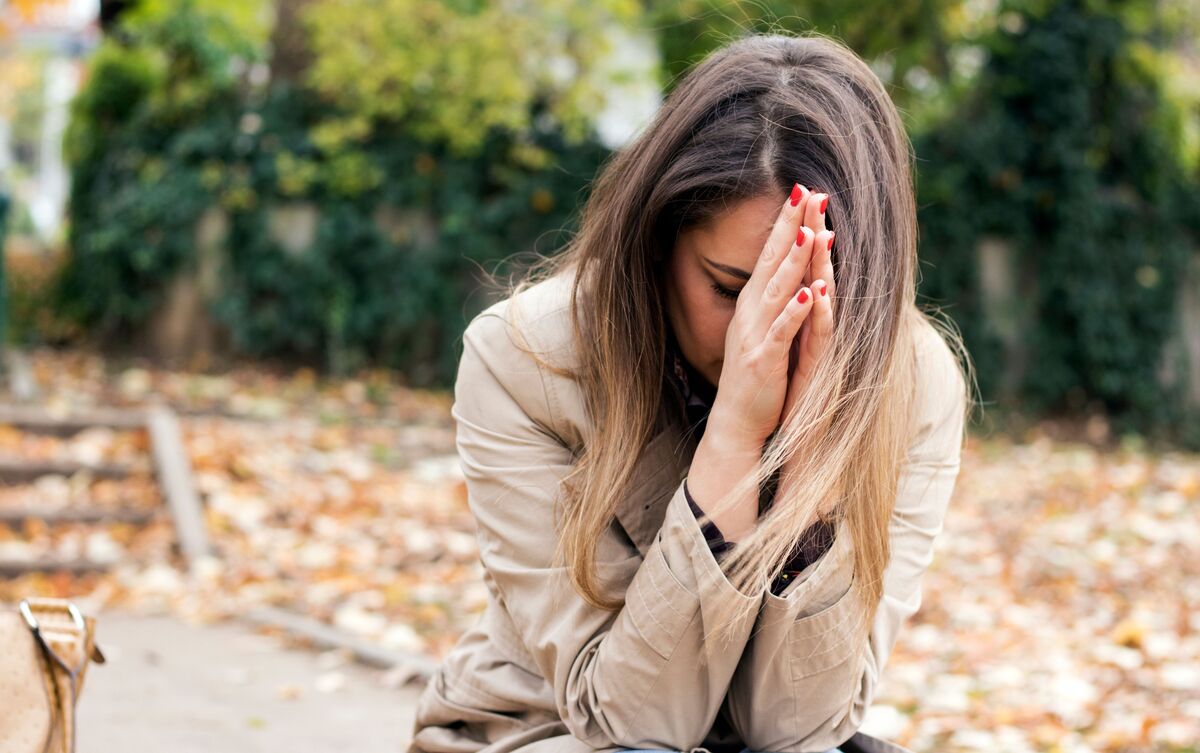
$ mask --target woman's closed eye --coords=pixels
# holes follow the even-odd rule
[[[731,290],[715,282],[713,282],[711,286],[714,291],[721,297],[731,300],[736,300],[741,290]]]

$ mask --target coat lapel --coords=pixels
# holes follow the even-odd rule
[[[673,426],[655,435],[647,444],[634,470],[628,491],[618,504],[616,514],[617,520],[643,556],[647,553],[664,520],[666,508],[679,484],[686,474],[689,447]]]

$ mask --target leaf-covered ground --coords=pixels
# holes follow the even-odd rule
[[[407,390],[382,371],[342,380],[319,379],[306,370],[281,375],[250,367],[217,376],[107,365],[95,355],[41,351],[32,357],[40,404],[53,411],[140,404],[164,398],[180,412],[215,554],[191,575],[184,573],[168,516],[147,523],[53,524],[32,517],[16,528],[0,528],[0,560],[82,556],[113,564],[107,574],[71,575],[38,573],[0,581],[0,600],[12,601],[30,593],[68,595],[90,604],[172,612],[194,619],[218,620],[263,603],[287,607],[388,646],[442,656],[478,615],[486,599],[470,513],[454,453],[449,394]],[[902,632],[864,728],[920,751],[1196,751],[1200,733],[1200,455],[1098,450],[1089,445],[1052,441],[1035,430],[1019,441],[971,436],[949,515],[924,582],[923,606]],[[96,506],[161,511],[144,432],[93,429],[68,437],[47,437],[0,425],[0,458],[65,459],[131,466],[126,479],[96,479],[83,472],[0,489],[0,507]]]

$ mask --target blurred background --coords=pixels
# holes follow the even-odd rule
[[[163,644],[91,671],[80,732],[83,750],[104,748],[137,684],[117,688],[131,668],[192,674],[143,700],[170,724],[146,730],[146,746],[210,730],[196,751],[218,744],[325,751],[320,734],[365,735],[358,748],[391,751],[407,736],[413,689],[480,613],[486,595],[455,455],[450,395],[461,335],[475,313],[495,299],[484,273],[508,274],[536,254],[553,254],[573,229],[596,169],[651,118],[676,79],[711,50],[747,32],[814,30],[843,40],[875,68],[905,118],[916,155],[922,302],[954,320],[972,352],[983,404],[920,609],[901,635],[864,730],[922,751],[1200,751],[1200,3],[1195,0],[0,0],[0,601],[65,595],[100,616],[100,641]],[[227,702],[204,716],[182,686],[198,669],[172,665],[183,641],[231,651],[205,661],[235,665],[206,679]],[[296,655],[234,652],[236,624],[319,650],[292,680],[270,663]],[[329,715],[339,703],[370,714],[352,722]]]

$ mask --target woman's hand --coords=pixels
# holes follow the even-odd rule
[[[792,345],[789,384],[782,415],[787,416],[811,380],[817,364],[832,342],[834,305],[834,276],[831,254],[835,233],[826,229],[825,212],[829,195],[815,192],[800,204],[805,207],[804,224],[814,233],[813,250],[803,281],[805,285],[810,285],[815,297],[811,313],[806,319],[797,339]]]
[[[805,189],[797,185],[783,206],[746,285],[738,296],[734,315],[726,331],[725,354],[717,393],[689,471],[688,483],[690,491],[728,541],[735,543],[754,529],[758,515],[758,490],[752,490],[717,510],[713,500],[724,500],[739,482],[760,463],[763,444],[779,425],[788,387],[789,355],[801,327],[813,306],[813,290],[802,284],[816,234],[803,225]]]
[[[831,257],[834,233],[826,229],[825,218],[828,196],[824,194],[812,194],[807,201],[804,223],[815,235],[815,250],[804,278],[805,284],[810,284],[816,296],[810,315],[806,318],[798,338],[792,343],[790,361],[791,371],[783,411],[784,418],[788,415],[810,384],[817,365],[828,350],[833,339],[834,313],[834,275]],[[797,482],[794,471],[797,460],[793,459],[783,465],[777,494],[787,495]]]
[[[804,200],[805,189],[797,185],[782,208],[748,281],[739,294],[734,315],[727,329],[723,364],[716,397],[708,421],[707,435],[714,430],[740,447],[758,451],[779,425],[788,389],[789,356],[792,344],[814,305],[814,291],[803,283],[816,235],[802,220],[806,214],[814,214],[815,202]]]

